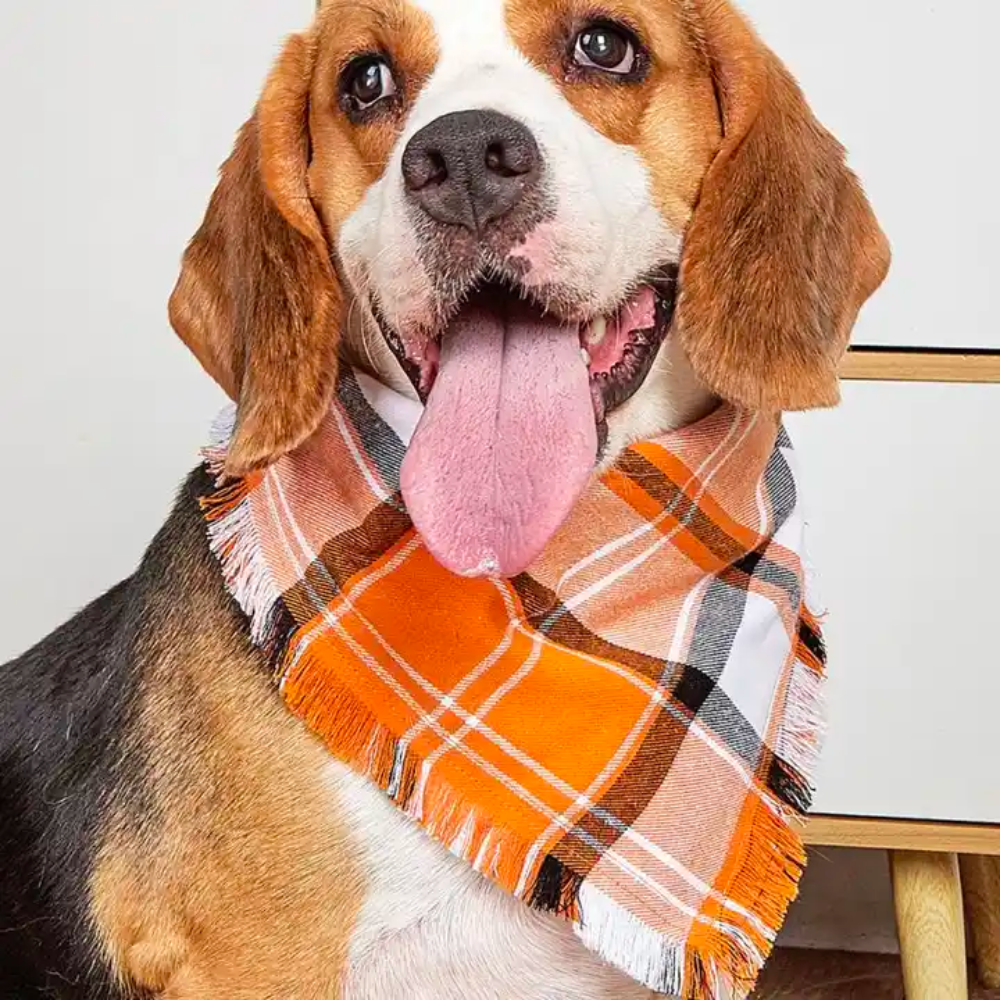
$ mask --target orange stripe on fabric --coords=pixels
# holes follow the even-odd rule
[[[662,472],[672,482],[711,520],[724,532],[746,549],[754,549],[761,538],[758,532],[735,520],[713,495],[711,487],[673,453],[655,442],[641,442],[632,446],[634,450]],[[707,471],[716,472],[717,465]],[[758,476],[763,470],[754,470]]]
[[[662,535],[672,535],[671,544],[689,558],[694,564],[708,573],[719,573],[727,564],[697,538],[675,515],[664,510],[661,504],[642,489],[629,477],[615,469],[606,473],[603,480],[606,486],[634,509],[647,521],[653,524]]]

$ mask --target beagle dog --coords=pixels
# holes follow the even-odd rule
[[[465,434],[461,391],[436,380],[509,378],[492,406],[513,438],[529,442],[552,369],[566,352],[551,330],[569,327],[590,368],[591,412],[548,407],[550,437],[567,448],[581,420],[594,421],[604,462],[631,442],[695,420],[722,399],[769,411],[829,406],[838,400],[837,369],[858,310],[886,274],[888,247],[839,144],[816,122],[791,76],[727,0],[327,0],[308,29],[288,40],[222,173],[203,224],[187,249],[169,311],[176,332],[239,406],[226,472],[234,477],[263,466],[307,440],[330,405],[339,361],[348,362],[403,392],[436,402],[438,431],[413,459],[437,482],[477,467],[476,434]],[[333,759],[282,704],[210,552],[198,501],[214,483],[201,467],[191,474],[136,572],[0,671],[0,998],[76,1000],[487,1000],[626,1000],[650,994],[585,951],[567,924],[508,897],[409,823],[378,792]],[[572,489],[544,449],[524,447],[519,473],[530,488],[525,534],[469,563],[468,536],[489,536],[496,510],[452,512],[445,493],[430,498],[420,517],[458,572],[507,574],[543,542],[529,525],[558,520]],[[474,342],[477,329],[503,327],[515,311],[530,332],[514,349],[502,334],[485,353]]]

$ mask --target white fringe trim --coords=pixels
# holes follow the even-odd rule
[[[793,665],[787,691],[783,722],[777,734],[775,750],[779,756],[798,770],[812,789],[826,733],[826,718],[824,693],[825,677],[797,659]]]
[[[255,645],[266,647],[272,640],[272,610],[282,595],[267,564],[253,519],[248,495],[227,514],[208,524],[208,534],[210,549],[219,561],[229,591],[250,620],[251,638]],[[213,421],[210,432],[210,443],[203,453],[213,473],[218,474],[221,470],[236,422],[236,406],[230,405],[222,410]]]
[[[212,422],[209,433],[209,447],[223,448],[227,447],[234,431],[237,413],[236,403],[230,403],[221,409]]]
[[[580,921],[574,924],[574,930],[583,944],[602,958],[649,988],[668,995],[679,995],[684,987],[685,949],[683,944],[670,941],[649,927],[633,914],[623,909],[598,888],[584,880],[579,892]]]
[[[248,498],[242,501],[230,512],[210,525],[208,529],[210,548],[219,560],[230,592],[250,621],[251,638],[255,645],[266,647],[272,640],[271,612],[281,595],[261,550]]]
[[[235,429],[237,414],[237,406],[231,403],[222,409],[213,420],[210,426],[208,445],[202,449],[202,453],[212,473],[217,476],[221,473],[229,444]]]

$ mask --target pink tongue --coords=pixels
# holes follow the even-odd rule
[[[541,551],[574,505],[593,471],[598,443],[587,368],[581,356],[578,329],[543,320],[515,307],[507,317],[470,305],[454,320],[444,336],[437,377],[402,464],[401,487],[408,512],[430,551],[444,567],[464,576],[513,576],[525,569]]]

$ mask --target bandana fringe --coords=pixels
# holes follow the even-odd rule
[[[457,794],[450,785],[360,703],[352,691],[323,677],[321,657],[314,657],[311,648],[297,658],[294,647],[289,647],[285,658],[292,663],[281,684],[286,705],[313,731],[322,734],[331,753],[377,785],[406,816],[418,823],[455,855],[483,874],[515,882],[528,859],[529,845]],[[537,871],[521,895],[530,898],[537,884]]]
[[[781,723],[775,733],[767,787],[748,794],[735,824],[727,877],[715,880],[711,896],[697,908],[685,938],[673,937],[653,928],[603,889],[499,822],[452,785],[441,762],[431,765],[393,732],[329,666],[329,652],[312,640],[289,610],[272,571],[251,497],[265,473],[232,483],[221,479],[226,446],[235,424],[232,409],[213,426],[212,443],[204,452],[207,467],[220,479],[215,492],[201,500],[211,549],[218,559],[227,588],[247,616],[252,640],[266,653],[286,704],[328,747],[332,754],[383,790],[400,810],[452,853],[536,909],[568,916],[580,940],[600,957],[649,988],[680,1000],[743,1000],[749,995],[797,890],[806,855],[795,821],[808,806],[823,733],[824,654],[818,620],[802,606],[800,638],[785,674],[784,704],[774,706]]]
[[[276,625],[276,613],[283,608],[280,591],[271,574],[261,547],[252,515],[249,498],[251,484],[247,479],[220,486],[216,493],[200,501],[207,524],[210,548],[221,564],[227,588],[249,619],[251,640],[260,647],[270,651],[280,638]]]
[[[810,804],[814,787],[814,778],[824,742],[826,729],[826,715],[824,709],[825,676],[797,658],[793,665],[788,688],[783,725],[776,739],[775,749],[779,757],[795,768],[799,775],[802,805],[799,811],[806,812]]]

